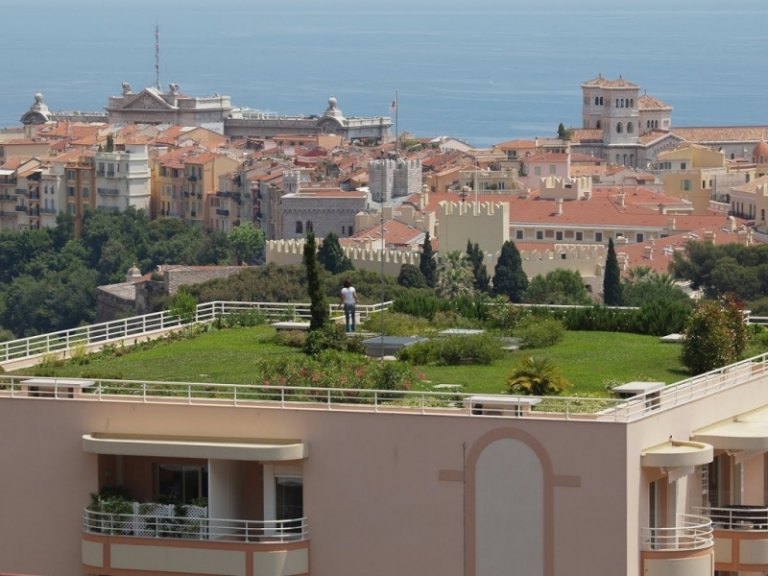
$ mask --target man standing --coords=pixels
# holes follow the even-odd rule
[[[344,286],[341,290],[340,297],[340,302],[343,306],[345,318],[345,328],[346,332],[355,332],[355,315],[357,298],[355,289],[349,280],[344,280]]]

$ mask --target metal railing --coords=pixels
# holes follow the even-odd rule
[[[641,529],[642,549],[646,551],[685,551],[698,550],[712,547],[714,542],[712,521],[707,517],[695,515],[678,515],[676,527],[647,527]]]
[[[708,516],[716,529],[733,530],[760,531],[768,531],[768,507],[764,506],[740,505],[728,505],[730,506],[700,508],[699,512],[704,515]]]
[[[570,397],[526,397],[516,405],[513,396],[498,394],[499,402],[489,402],[487,398],[456,391],[430,391],[329,388],[284,385],[244,384],[105,379],[85,380],[66,378],[45,378],[44,392],[29,390],[24,381],[31,377],[6,374],[0,375],[0,397],[21,398],[39,398],[112,402],[171,403],[243,407],[282,408],[413,414],[437,414],[458,416],[582,420],[601,422],[632,422],[700,399],[712,394],[733,388],[766,375],[767,353],[754,358],[673,384],[659,391],[638,395],[629,399]]]
[[[0,343],[0,363],[14,360],[18,360],[55,353],[64,353],[98,344],[113,343],[129,338],[135,338],[164,331],[182,328],[195,323],[207,323],[231,315],[255,313],[263,314],[269,321],[280,320],[308,320],[311,316],[310,303],[252,302],[240,302],[217,301],[198,304],[194,313],[186,317],[174,315],[169,310],[65,330]],[[371,314],[391,307],[392,301],[369,305],[357,305],[357,311],[362,322]],[[343,309],[337,304],[331,304],[328,309],[332,318],[343,316]]]
[[[84,533],[138,537],[147,538],[177,538],[197,540],[214,540],[220,542],[268,543],[301,541],[308,539],[308,523],[306,517],[283,520],[254,520],[224,519],[204,517],[185,517],[148,514],[117,514],[93,511],[86,508],[83,512],[82,524]]]

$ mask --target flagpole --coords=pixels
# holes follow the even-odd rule
[[[395,134],[396,146],[395,150],[396,154],[396,158],[399,158],[399,137],[398,128],[399,106],[399,97],[397,89],[395,92],[394,106],[395,110]]]

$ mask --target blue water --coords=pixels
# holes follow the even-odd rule
[[[768,15],[768,1],[746,0],[730,6],[719,0],[645,0],[641,3],[618,0],[473,0],[389,0],[382,2],[354,0],[133,0],[129,4],[102,0],[2,0],[0,12],[0,126],[14,126],[40,90],[51,110],[101,110],[126,80],[137,90],[155,83],[155,24],[160,25],[160,84],[179,83],[182,93],[199,96],[227,93],[235,105],[289,114],[323,113],[328,96],[335,95],[345,115],[387,115],[395,91],[399,93],[398,130],[421,136],[452,135],[481,146],[513,138],[555,135],[558,123],[580,127],[581,83],[599,74],[612,79],[621,75],[674,107],[673,122],[676,126],[767,124],[768,66],[764,29]]]

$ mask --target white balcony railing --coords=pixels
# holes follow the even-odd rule
[[[679,515],[675,527],[643,528],[641,532],[643,550],[650,551],[685,551],[705,549],[713,546],[714,539],[712,521],[707,517],[695,515]]]
[[[83,512],[83,531],[87,533],[116,536],[129,536],[147,538],[176,538],[202,541],[213,540],[220,542],[270,543],[300,541],[308,539],[308,524],[306,518],[278,520],[257,520],[225,519],[202,517],[185,517],[150,514],[116,514],[92,511],[86,508]]]

